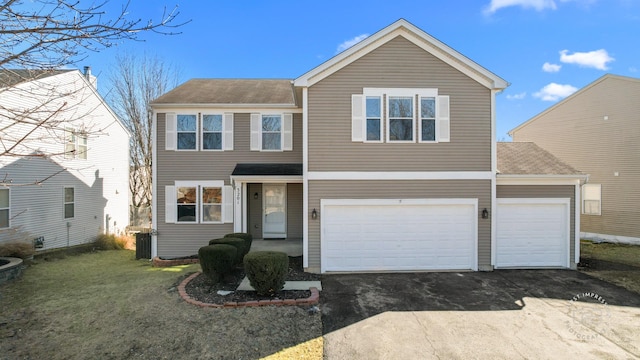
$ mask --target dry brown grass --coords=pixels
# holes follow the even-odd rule
[[[0,257],[16,257],[20,258],[25,259],[29,258],[33,256],[35,252],[33,245],[29,242],[24,241],[20,242],[14,241],[16,242],[0,243]]]
[[[636,245],[632,245],[605,243],[594,243],[587,241],[581,241],[581,270],[590,275],[595,277],[620,286],[640,294],[640,246]]]

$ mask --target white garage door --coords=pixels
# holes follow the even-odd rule
[[[321,201],[321,271],[397,271],[467,269],[477,270],[477,199],[419,199],[397,200],[342,200],[329,199]]]
[[[570,199],[497,199],[496,230],[496,268],[515,267],[569,267],[570,205]]]

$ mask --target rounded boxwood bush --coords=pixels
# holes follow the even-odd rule
[[[232,233],[224,235],[224,238],[240,238],[244,240],[246,244],[247,250],[249,252],[252,244],[252,240],[253,238],[251,234],[247,233]]]
[[[209,245],[224,244],[234,246],[237,250],[235,264],[242,264],[244,256],[248,253],[248,249],[246,246],[245,240],[238,238],[226,237],[228,238],[223,238],[213,239],[209,241]]]
[[[244,268],[251,285],[259,295],[267,295],[271,296],[283,289],[288,269],[289,259],[286,253],[282,252],[268,251],[260,251],[247,254],[244,259]]]
[[[237,256],[237,248],[228,244],[216,244],[199,248],[198,254],[199,260],[203,273],[215,283],[216,283],[233,269]]]

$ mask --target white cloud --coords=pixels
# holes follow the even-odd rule
[[[503,8],[515,6],[519,6],[525,9],[533,9],[537,11],[542,11],[546,9],[557,10],[557,5],[555,0],[491,0],[490,4],[485,7],[484,14],[492,14],[499,10]],[[597,0],[558,0],[563,3],[573,1],[577,2],[582,5],[589,5]]]
[[[526,92],[522,92],[520,93],[514,94],[512,95],[510,94],[505,97],[509,100],[520,100],[525,98],[526,96]]]
[[[631,67],[627,70],[629,70],[629,72],[634,73],[638,72],[638,69],[635,67]]]
[[[561,65],[556,64],[552,64],[548,62],[545,62],[542,67],[543,71],[551,73],[558,72],[560,71],[561,67]]]
[[[566,97],[572,94],[579,89],[575,87],[567,84],[566,85],[554,83],[550,83],[541,89],[540,91],[533,94],[534,97],[539,98],[544,101],[556,101]]]
[[[347,49],[365,39],[370,35],[368,34],[361,34],[349,40],[344,41],[343,43],[339,44],[337,48],[336,53],[339,53]]]
[[[615,60],[613,57],[611,57],[605,49],[594,50],[596,51],[584,52],[575,52],[570,55],[568,50],[564,50],[560,51],[560,61],[564,63],[576,64],[582,67],[586,67],[593,68],[601,70],[608,70],[607,64]]]

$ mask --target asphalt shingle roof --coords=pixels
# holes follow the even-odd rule
[[[497,162],[498,174],[509,175],[582,175],[582,173],[559,159],[534,143],[530,142],[497,142]]]
[[[0,72],[0,88],[9,87],[23,82],[35,80],[45,78],[51,76],[57,75],[65,72],[74,71],[73,69],[55,70],[40,70],[18,69],[2,69]]]
[[[237,104],[296,105],[296,100],[295,92],[291,80],[269,79],[191,79],[153,101],[152,104]]]

